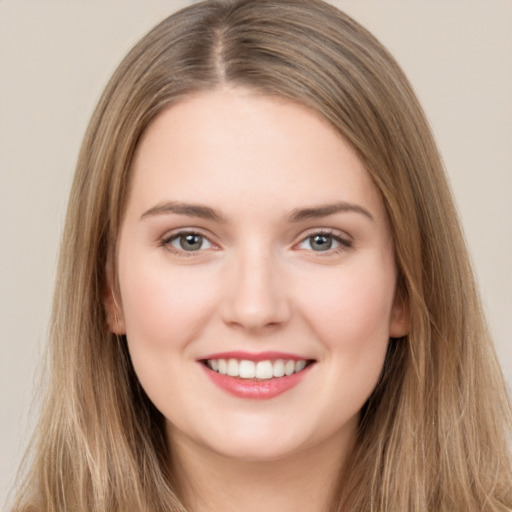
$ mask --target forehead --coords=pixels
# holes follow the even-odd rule
[[[354,151],[335,129],[317,113],[302,105],[279,98],[266,96],[244,89],[221,89],[192,96],[160,113],[147,129],[140,142],[134,159],[131,198],[142,208],[150,203],[172,199],[213,203],[215,207],[227,208],[238,203],[278,203],[284,208],[294,208],[299,201],[302,206],[347,200],[369,203],[375,208],[382,210],[378,193],[366,170]]]

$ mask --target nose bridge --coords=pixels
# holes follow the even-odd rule
[[[282,285],[282,268],[278,257],[265,243],[255,241],[241,245],[235,252],[229,270],[231,284],[225,298],[224,319],[227,323],[236,324],[250,330],[255,330],[263,327],[274,326],[284,323],[288,319],[290,312],[290,307],[286,294],[286,289]]]

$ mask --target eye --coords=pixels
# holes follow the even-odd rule
[[[175,250],[179,251],[194,252],[206,249],[210,249],[214,246],[206,237],[200,234],[192,232],[182,232],[173,235],[165,240],[164,239],[164,244],[171,247]]]
[[[325,252],[339,249],[344,247],[346,248],[351,247],[352,243],[350,241],[332,233],[321,232],[319,233],[315,233],[309,236],[299,243],[297,247],[304,250],[311,250],[317,252]]]

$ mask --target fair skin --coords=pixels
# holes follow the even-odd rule
[[[302,105],[240,89],[227,88],[192,96],[160,114],[143,135],[135,156],[130,194],[117,245],[119,294],[106,302],[111,331],[126,335],[135,371],[148,396],[164,416],[184,500],[192,511],[326,511],[335,479],[354,441],[361,407],[374,389],[383,365],[389,338],[403,336],[407,329],[401,302],[395,298],[396,274],[391,233],[383,204],[365,168],[352,150],[328,123]],[[242,376],[219,375],[224,360],[232,358],[231,371],[241,371]],[[250,376],[259,363],[262,372],[269,370],[271,375]],[[296,374],[280,376],[285,364]]]

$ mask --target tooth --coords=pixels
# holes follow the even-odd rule
[[[214,371],[224,375],[228,375],[234,377],[238,376],[245,379],[252,379],[256,378],[264,380],[274,377],[280,377],[292,375],[293,373],[302,371],[306,367],[307,363],[304,359],[299,361],[278,359],[274,361],[267,360],[256,363],[249,360],[239,360],[232,358],[228,360],[224,359],[210,359],[206,361],[207,366]]]
[[[293,374],[295,369],[295,363],[293,360],[290,360],[286,361],[284,368],[285,375],[287,375],[288,376]]]
[[[218,372],[221,374],[226,375],[227,373],[227,361],[224,359],[219,359],[218,362]]]
[[[300,360],[295,363],[295,372],[299,372],[304,369],[306,365],[306,361],[304,360]]]
[[[256,364],[256,378],[263,379],[269,379],[273,377],[273,369],[271,361],[267,360],[263,361],[261,361]]]
[[[239,365],[237,360],[235,359],[229,359],[227,363],[227,375],[234,377],[237,377],[239,374]]]
[[[285,373],[284,362],[281,358],[273,362],[273,376],[276,377],[280,377],[284,376]]]
[[[239,376],[242,378],[247,379],[251,379],[255,377],[256,373],[256,366],[254,362],[253,361],[245,360],[241,360],[239,364]]]

